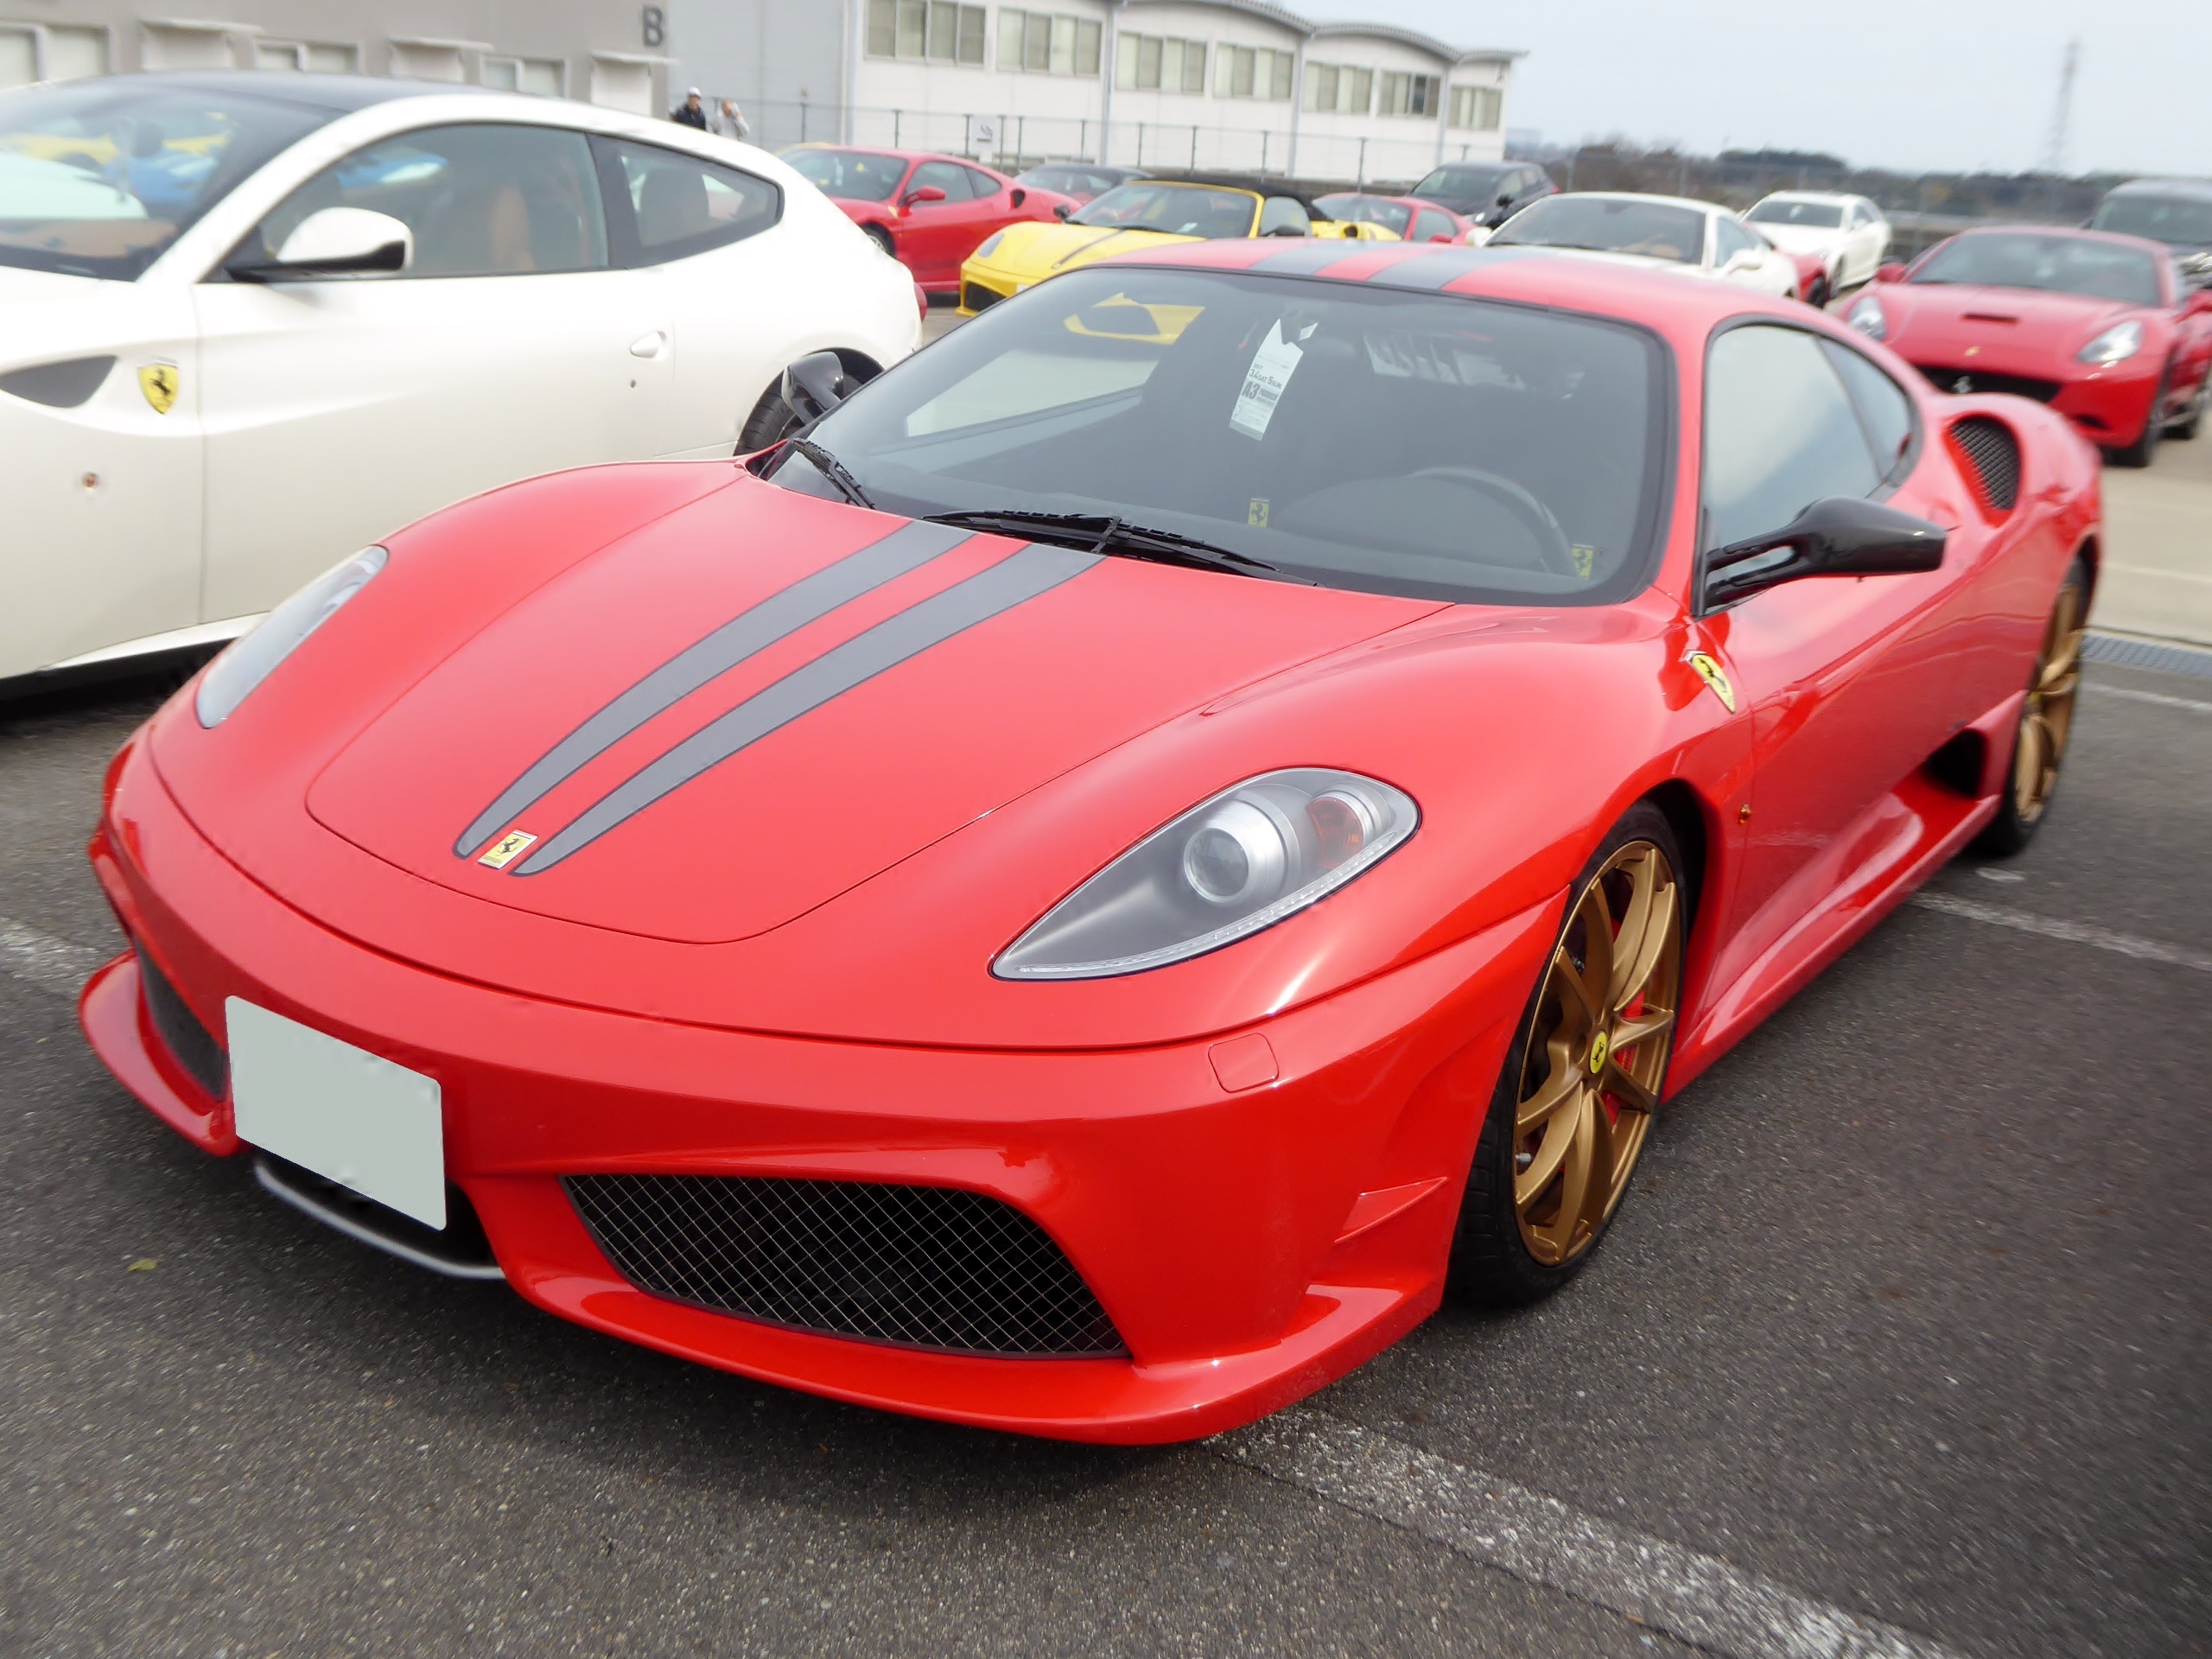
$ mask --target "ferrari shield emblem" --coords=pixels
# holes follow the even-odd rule
[[[538,838],[532,835],[514,830],[504,836],[482,854],[478,861],[494,869],[503,868]]]
[[[177,367],[168,364],[154,364],[139,367],[137,376],[145,399],[156,414],[166,415],[175,405],[181,385]]]
[[[1737,699],[1729,678],[1715,659],[1705,652],[1694,651],[1688,658],[1688,664],[1732,714],[1737,709]]]

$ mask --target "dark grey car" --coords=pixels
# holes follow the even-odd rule
[[[2212,283],[2212,182],[2144,179],[2124,183],[2106,194],[2090,223],[2090,228],[2132,235],[2164,243],[2171,248],[2184,282],[2199,288]]]

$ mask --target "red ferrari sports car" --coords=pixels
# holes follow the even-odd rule
[[[2163,436],[2195,437],[2212,391],[2212,289],[2191,290],[2180,280],[2171,249],[2146,239],[2104,232],[2035,227],[1971,231],[1942,242],[1909,266],[1885,265],[1847,314],[1853,327],[1887,344],[1946,391],[2011,392],[2050,404],[2120,465],[2147,467]]]
[[[1020,183],[972,161],[928,152],[868,149],[806,144],[781,151],[781,158],[817,186],[885,251],[906,264],[925,294],[957,293],[960,267],[984,238],[1009,224],[1025,220],[1052,220],[1077,205],[1077,199]]]
[[[1315,198],[1314,207],[1335,221],[1379,224],[1403,242],[1463,244],[1475,222],[1431,202],[1410,197],[1378,195],[1370,193],[1346,192]]]
[[[518,485],[442,512],[346,562],[276,611],[137,733],[111,766],[91,859],[131,944],[86,988],[82,1025],[118,1079],[208,1153],[247,1154],[269,1192],[368,1242],[448,1273],[504,1279],[543,1309],[673,1354],[843,1400],[1007,1430],[1103,1441],[1175,1441],[1243,1422],[1313,1391],[1407,1332],[1446,1294],[1525,1303],[1568,1281],[1605,1235],[1666,1101],[1967,842],[2017,849],[2041,820],[2064,753],[2101,525],[2095,457],[2055,414],[2018,399],[1936,393],[1885,349],[1794,302],[1538,251],[1249,239],[1163,245],[1039,283],[848,396],[803,362],[787,382],[799,434],[750,458],[580,470]]]

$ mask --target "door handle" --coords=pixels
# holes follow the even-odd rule
[[[658,331],[653,331],[641,336],[632,342],[628,349],[632,356],[642,359],[654,358],[659,354],[665,341],[665,335]]]

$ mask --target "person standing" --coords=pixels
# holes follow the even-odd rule
[[[677,123],[702,130],[708,128],[709,121],[702,99],[701,90],[695,86],[690,88],[683,104],[671,112],[671,118]]]
[[[723,98],[713,119],[712,130],[719,136],[737,140],[747,139],[751,131],[750,124],[739,105],[732,99]]]

